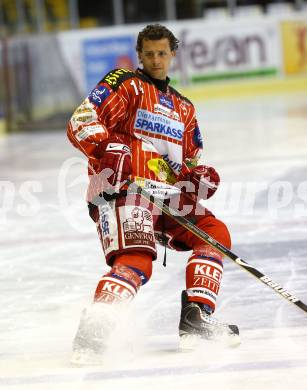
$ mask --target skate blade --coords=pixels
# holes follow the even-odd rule
[[[179,346],[179,350],[183,352],[195,351],[197,349],[201,348],[204,344],[208,343],[213,344],[218,344],[228,348],[234,348],[238,347],[241,343],[240,336],[236,334],[227,335],[223,335],[219,338],[211,339],[207,339],[202,337],[198,335],[187,334],[180,336]]]

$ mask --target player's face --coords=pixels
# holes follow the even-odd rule
[[[164,38],[160,40],[150,40],[144,39],[142,43],[142,51],[138,53],[139,59],[143,66],[144,71],[150,76],[156,79],[165,80],[169,69],[172,58],[175,56],[175,52],[171,50],[168,38]]]

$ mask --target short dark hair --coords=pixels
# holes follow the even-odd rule
[[[139,32],[137,39],[136,51],[141,53],[143,45],[143,40],[159,40],[165,38],[167,38],[169,41],[171,51],[176,51],[178,48],[179,41],[174,35],[171,31],[164,26],[159,24],[151,24],[146,26],[143,30]]]

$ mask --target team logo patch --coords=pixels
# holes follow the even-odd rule
[[[172,100],[173,99],[164,95],[159,94],[159,100],[160,104],[161,104],[172,110],[174,109],[174,105]]]
[[[100,85],[99,86],[92,90],[88,97],[90,102],[94,104],[95,106],[100,107],[101,105],[111,93],[110,89],[104,86]]]
[[[153,221],[151,213],[147,210],[143,208],[135,206],[126,206],[127,213],[122,226],[124,231],[122,233],[123,237],[124,247],[139,246],[148,247],[154,249],[155,247],[155,240],[153,232]],[[122,210],[120,208],[120,213]]]

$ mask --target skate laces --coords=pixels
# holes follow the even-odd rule
[[[208,314],[202,310],[200,310],[201,312],[201,318],[203,319],[204,323],[210,325],[214,327],[217,327],[228,328],[228,324],[221,322],[215,318],[211,317],[213,316]]]
[[[213,326],[226,327],[228,327],[228,324],[220,322],[220,321],[213,317],[212,318],[213,312],[213,310],[209,305],[196,302],[198,303],[196,303],[200,310],[202,320],[206,323]]]

